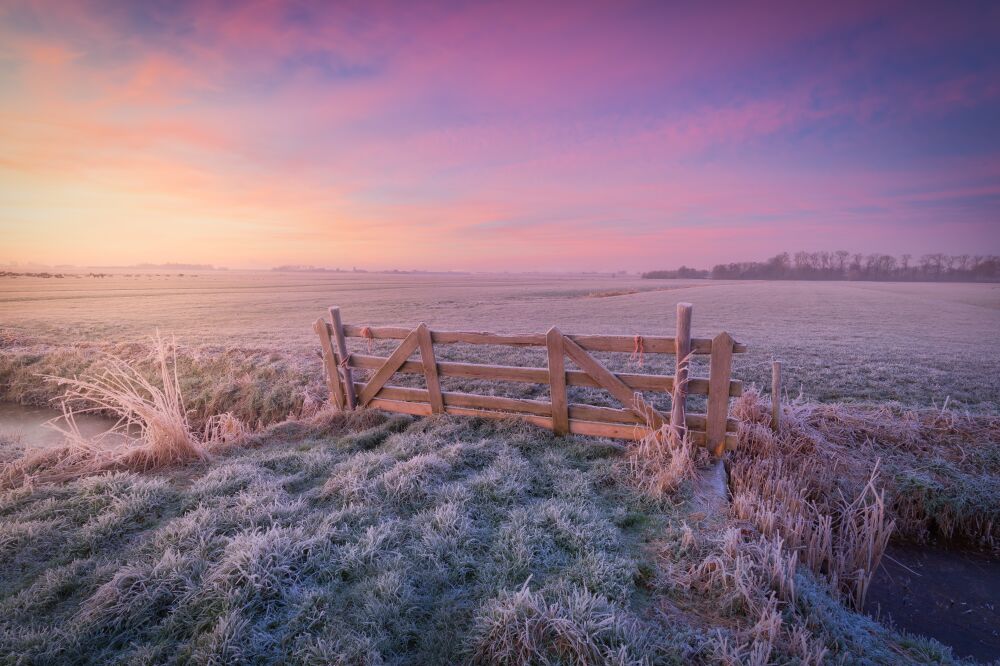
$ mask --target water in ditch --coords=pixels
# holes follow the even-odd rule
[[[65,425],[60,411],[49,407],[31,406],[8,402],[0,402],[0,460],[16,457],[20,452],[55,447],[64,444],[64,436],[48,424],[54,420],[56,424]],[[82,435],[89,437],[95,437],[109,430],[115,424],[114,420],[103,416],[91,414],[80,414],[74,419]],[[106,443],[110,446],[117,442],[110,438]]]
[[[955,656],[988,662],[1000,659],[1000,558],[983,552],[914,545],[893,545],[888,550],[872,582],[865,606],[866,612],[897,628],[931,637],[953,648]]]

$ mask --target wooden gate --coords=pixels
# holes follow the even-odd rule
[[[463,331],[432,331],[423,323],[412,329],[385,326],[371,327],[342,323],[339,307],[329,308],[330,320],[317,319],[314,326],[320,340],[331,400],[342,410],[369,407],[415,415],[450,414],[488,418],[519,417],[561,435],[574,434],[636,440],[648,435],[650,430],[668,426],[718,454],[735,445],[736,422],[728,418],[729,398],[742,394],[742,383],[731,379],[732,354],[747,351],[725,331],[710,339],[690,337],[692,305],[678,303],[676,337],[562,334],[555,326],[544,334],[503,334]],[[546,368],[436,361],[434,345],[456,344],[545,347],[548,360]],[[451,377],[549,385],[550,401],[512,398],[442,390],[440,377]],[[674,375],[613,373],[590,352],[634,352],[638,350],[645,354],[671,354],[676,358]],[[606,389],[623,407],[613,408],[567,402],[567,385]],[[348,353],[346,338],[402,341],[388,357]],[[388,380],[396,373],[423,374],[425,389],[389,385]],[[657,410],[643,397],[642,392],[668,393],[672,396],[670,415]],[[688,377],[692,355],[710,355],[709,377]],[[687,395],[707,395],[707,414],[686,413]],[[374,370],[367,382],[355,382],[352,369]],[[580,370],[566,370],[566,358],[575,363]],[[408,360],[418,350],[420,360]]]

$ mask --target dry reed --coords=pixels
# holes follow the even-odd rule
[[[657,429],[654,425],[650,406],[636,392],[632,408],[643,414],[648,433],[629,448],[626,463],[627,476],[637,488],[656,501],[676,492],[685,481],[696,477],[698,466],[707,462],[709,455],[706,449],[696,446],[685,430],[667,422]],[[637,335],[636,348],[638,354],[641,347],[641,338]],[[694,356],[693,351],[683,361],[689,363]]]
[[[695,477],[699,455],[704,455],[704,449],[695,446],[688,437],[679,437],[674,429],[667,425],[650,432],[629,449],[625,464],[627,476],[635,486],[651,498],[658,500],[677,491],[683,482]]]
[[[847,602],[854,608],[862,608],[870,581],[886,548],[895,523],[887,513],[884,491],[879,488],[879,472],[877,459],[866,472],[866,480],[859,491],[845,481],[844,469],[850,459],[838,451],[829,450],[792,414],[785,416],[780,434],[770,430],[768,407],[752,389],[738,401],[734,412],[740,420],[741,448],[732,455],[730,470],[733,515],[754,525],[765,537],[782,540],[806,566],[829,581],[833,590],[846,595]]]
[[[252,435],[252,429],[230,411],[210,417],[204,427],[201,440],[206,448],[214,452],[220,452],[242,444]]]
[[[61,421],[53,420],[48,425],[64,434],[66,446],[55,449],[35,452],[6,467],[0,477],[0,484],[9,487],[36,482],[60,482],[90,474],[114,470],[146,471],[207,458],[211,449],[229,448],[243,442],[250,432],[246,425],[229,412],[209,418],[201,435],[194,432],[188,420],[177,371],[176,344],[165,340],[157,334],[153,339],[151,356],[158,374],[155,380],[147,378],[139,369],[139,363],[107,354],[100,370],[82,378],[46,376],[47,380],[65,388],[60,404],[63,414]],[[112,415],[118,419],[109,430],[94,438],[84,437],[78,429],[75,416],[85,413],[103,413]]]
[[[779,654],[803,664],[822,664],[827,653],[822,636],[817,636],[806,627],[804,618],[797,613],[795,580],[798,557],[780,538],[769,538],[740,526],[732,526],[711,537],[710,548],[700,559],[663,563],[672,587],[703,599],[712,599],[711,606],[700,611],[711,617],[717,628],[713,642],[712,657],[715,662],[726,664],[766,664],[784,660]]]

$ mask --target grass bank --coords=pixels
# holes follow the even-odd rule
[[[526,424],[440,417],[420,420],[363,411],[349,416],[324,414],[275,426],[214,459],[147,474],[117,472],[8,490],[0,494],[0,656],[7,663],[106,663],[280,661],[291,663],[768,663],[818,663],[831,658],[860,663],[950,663],[949,651],[933,641],[897,634],[848,609],[825,576],[797,563],[796,551],[737,515],[704,513],[689,481],[658,501],[639,489],[623,456],[596,439],[560,438]]]
[[[186,407],[194,427],[201,429],[212,416],[227,412],[256,428],[315,413],[327,398],[320,359],[252,347],[190,346],[174,343],[178,376]],[[49,405],[63,396],[64,386],[45,380],[46,376],[73,377],[93,376],[106,368],[110,356],[126,362],[151,381],[155,381],[159,372],[154,346],[147,340],[130,343],[82,342],[57,347],[29,338],[12,338],[0,341],[0,400],[36,405]]]
[[[770,432],[770,402],[750,390],[734,404],[734,416],[741,421],[741,448],[730,454],[735,495],[743,488],[774,496],[778,487],[789,493],[781,501],[786,506],[809,501],[828,511],[841,497],[853,498],[862,493],[874,469],[878,467],[878,488],[885,493],[885,512],[895,524],[894,539],[921,543],[930,541],[991,549],[1000,549],[1000,416],[974,415],[943,410],[913,410],[891,404],[849,406],[800,403],[785,406],[781,434]]]
[[[913,409],[896,403],[830,404],[801,402],[786,406],[785,429],[780,439],[768,435],[768,401],[750,389],[744,399],[735,405],[735,413],[745,421],[743,439],[754,444],[733,457],[739,471],[741,461],[765,462],[786,458],[815,475],[796,482],[808,497],[843,495],[856,498],[867,482],[870,471],[878,461],[881,467],[880,484],[887,491],[887,507],[896,523],[895,538],[923,542],[933,539],[990,547],[1000,545],[1000,418],[993,413],[975,414],[947,409]],[[219,414],[229,414],[257,431],[290,418],[306,418],[320,410],[327,394],[319,356],[284,354],[263,349],[176,345],[177,375],[193,430],[200,431]],[[147,342],[124,344],[94,342],[58,347],[23,338],[11,337],[0,342],[0,400],[46,405],[63,395],[64,387],[42,379],[46,375],[91,377],[107,365],[109,355],[116,356],[155,382],[158,371],[155,354]],[[446,389],[490,394],[504,388],[503,394],[515,397],[546,397],[536,393],[542,387],[445,378]],[[604,392],[571,386],[571,399],[592,404],[615,405]],[[529,357],[534,350],[523,350],[521,362],[544,366],[544,357]],[[396,376],[395,384],[423,385],[420,376]],[[446,347],[457,359],[464,359],[462,348]],[[511,358],[487,358],[491,362],[510,363]],[[662,396],[656,406],[670,409]],[[389,353],[387,347],[374,353]]]

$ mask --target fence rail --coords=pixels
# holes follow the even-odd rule
[[[735,445],[736,422],[728,417],[729,398],[743,394],[742,382],[731,379],[731,354],[746,352],[746,347],[723,332],[711,339],[690,337],[691,305],[679,304],[676,337],[650,336],[580,335],[564,334],[554,327],[544,334],[502,334],[468,331],[432,331],[421,323],[415,328],[342,324],[339,308],[330,307],[330,322],[318,319],[313,327],[319,336],[331,399],[341,409],[369,407],[416,415],[449,414],[487,418],[518,417],[561,434],[576,434],[636,440],[665,425],[718,453]],[[548,362],[545,368],[436,361],[434,345],[457,344],[545,347]],[[549,385],[550,400],[523,399],[441,390],[441,378],[460,378]],[[639,348],[645,353],[675,355],[675,375],[613,373],[589,352],[634,352]],[[606,389],[623,407],[617,408],[571,403],[566,396],[568,385]],[[389,356],[347,353],[346,338],[401,341]],[[389,385],[388,381],[395,373],[424,375],[426,389]],[[663,414],[642,398],[642,391],[672,395],[671,414]],[[700,354],[710,356],[709,377],[688,377],[690,357]],[[707,414],[686,413],[688,394],[707,396]],[[368,381],[354,381],[353,368],[373,372]],[[575,363],[579,370],[566,369],[566,359]],[[416,352],[421,360],[408,360]]]
[[[479,345],[522,346],[546,347],[546,334],[500,334],[485,332],[461,331],[431,331],[432,342],[440,344],[450,344],[461,343]],[[586,351],[609,352],[630,352],[634,351],[635,336],[609,335],[566,335]],[[404,340],[413,329],[385,326],[370,327],[361,325],[342,324],[344,337],[384,340],[393,339]],[[674,355],[676,351],[676,341],[675,337],[650,336],[640,336],[643,340],[645,353],[653,353]],[[691,338],[691,350],[696,354],[711,354],[712,338]],[[743,353],[748,350],[744,344],[734,342],[734,353]],[[331,335],[335,334],[333,324],[325,323]]]

